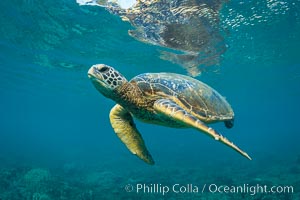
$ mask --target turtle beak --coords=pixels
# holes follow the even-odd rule
[[[91,78],[95,77],[96,71],[94,66],[93,66],[88,70],[88,74],[87,72],[89,78]]]
[[[100,72],[99,74],[98,68],[96,66],[92,66],[88,71],[88,73],[87,73],[89,78],[92,80],[95,79],[99,81],[102,81],[102,77],[103,78],[101,74]]]
[[[88,73],[87,73],[89,78],[94,84],[97,83],[97,85],[100,84],[103,86],[106,86],[106,84],[103,79],[103,77],[101,73],[99,73],[98,68],[96,66],[92,66],[88,71]]]

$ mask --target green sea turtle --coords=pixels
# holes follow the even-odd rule
[[[139,133],[133,120],[133,116],[143,122],[178,128],[194,128],[210,136],[235,150],[247,158],[251,159],[246,153],[206,124],[219,121],[223,121],[228,129],[233,126],[234,113],[231,107],[224,98],[216,91],[207,85],[191,77],[172,73],[149,73],[141,74],[128,81],[125,77],[112,67],[104,64],[98,64],[91,67],[88,72],[88,75],[97,90],[106,97],[111,99],[118,103],[110,110],[110,122],[116,134],[131,152],[149,164],[154,164],[152,157],[148,151],[140,133]]]

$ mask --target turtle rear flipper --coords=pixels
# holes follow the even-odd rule
[[[227,129],[228,127],[229,129],[233,127],[234,125],[234,119],[232,119],[224,121],[224,123]]]
[[[132,153],[136,155],[141,159],[152,166],[154,163],[152,157],[148,151],[141,135],[137,129],[130,113],[121,106],[118,104],[111,109],[110,114],[110,121],[113,128],[115,132],[120,139]]]
[[[251,160],[251,158],[247,153],[243,151],[238,147],[226,138],[220,134],[210,127],[207,126],[197,118],[190,114],[181,107],[174,102],[170,100],[166,99],[159,99],[161,100],[157,100],[154,104],[154,108],[159,114],[168,116],[179,122],[180,122],[203,132],[209,136],[212,137],[216,140],[217,140],[233,149],[242,155],[250,160]]]

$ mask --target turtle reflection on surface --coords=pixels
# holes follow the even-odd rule
[[[223,31],[220,25],[219,13],[225,0],[149,0],[139,0],[129,8],[125,9],[119,6],[118,1],[106,0],[94,1],[95,4],[106,7],[110,12],[120,16],[125,21],[129,21],[136,30],[129,30],[129,34],[136,39],[143,42],[168,48],[161,52],[161,58],[183,66],[187,70],[190,75],[195,76],[199,75],[206,66],[218,65],[220,61],[220,56],[227,50],[222,35]],[[171,49],[181,51],[177,53],[166,50]]]

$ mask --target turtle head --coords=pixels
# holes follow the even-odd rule
[[[127,82],[126,78],[120,73],[112,67],[109,66],[104,64],[96,64],[91,67],[88,72],[88,76],[98,91],[108,98],[110,98],[114,97],[116,89],[121,86]]]

